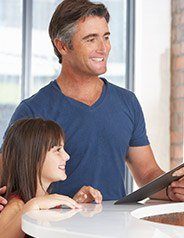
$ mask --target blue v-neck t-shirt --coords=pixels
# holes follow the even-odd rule
[[[109,83],[106,79],[100,79],[104,82],[102,94],[99,99],[91,106],[89,106],[66,96],[61,91],[56,80],[51,82],[29,98],[22,101],[15,111],[10,121],[10,125],[19,119],[26,118],[36,118],[40,117],[47,120],[52,120],[58,123],[64,129],[66,137],[65,146],[66,151],[70,154],[70,159],[67,163],[66,172],[68,176],[66,180],[57,182],[52,185],[52,192],[67,195],[73,197],[76,192],[84,185],[89,185],[100,190],[104,200],[115,200],[125,196],[124,178],[125,180],[125,159],[129,146],[144,146],[149,144],[146,133],[144,117],[138,100],[132,92]]]

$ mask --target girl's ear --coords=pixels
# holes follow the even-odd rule
[[[57,49],[60,53],[62,55],[66,55],[68,51],[68,49],[67,45],[57,38],[55,39],[54,40],[54,44]]]

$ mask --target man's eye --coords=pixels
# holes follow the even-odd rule
[[[109,40],[109,36],[105,36],[105,40]]]
[[[91,38],[86,41],[88,42],[92,42],[96,39],[95,38]]]

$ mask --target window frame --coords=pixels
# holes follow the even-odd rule
[[[22,5],[23,12],[22,13],[22,65],[21,84],[21,100],[22,100],[30,96],[31,92],[31,86],[32,78],[31,74],[32,62],[32,36],[33,8],[33,0],[23,0]]]
[[[127,0],[127,8],[126,31],[127,31],[126,38],[126,62],[125,81],[125,85],[126,89],[133,91],[134,91],[134,80],[135,60],[135,35],[135,0]],[[126,193],[128,194],[132,192],[133,190],[133,180],[132,175],[131,175],[129,170],[126,165],[125,174],[125,183]]]

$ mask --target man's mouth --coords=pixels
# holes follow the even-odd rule
[[[96,57],[94,58],[93,56],[92,61],[99,62],[105,61],[104,60],[104,58],[102,57]]]

